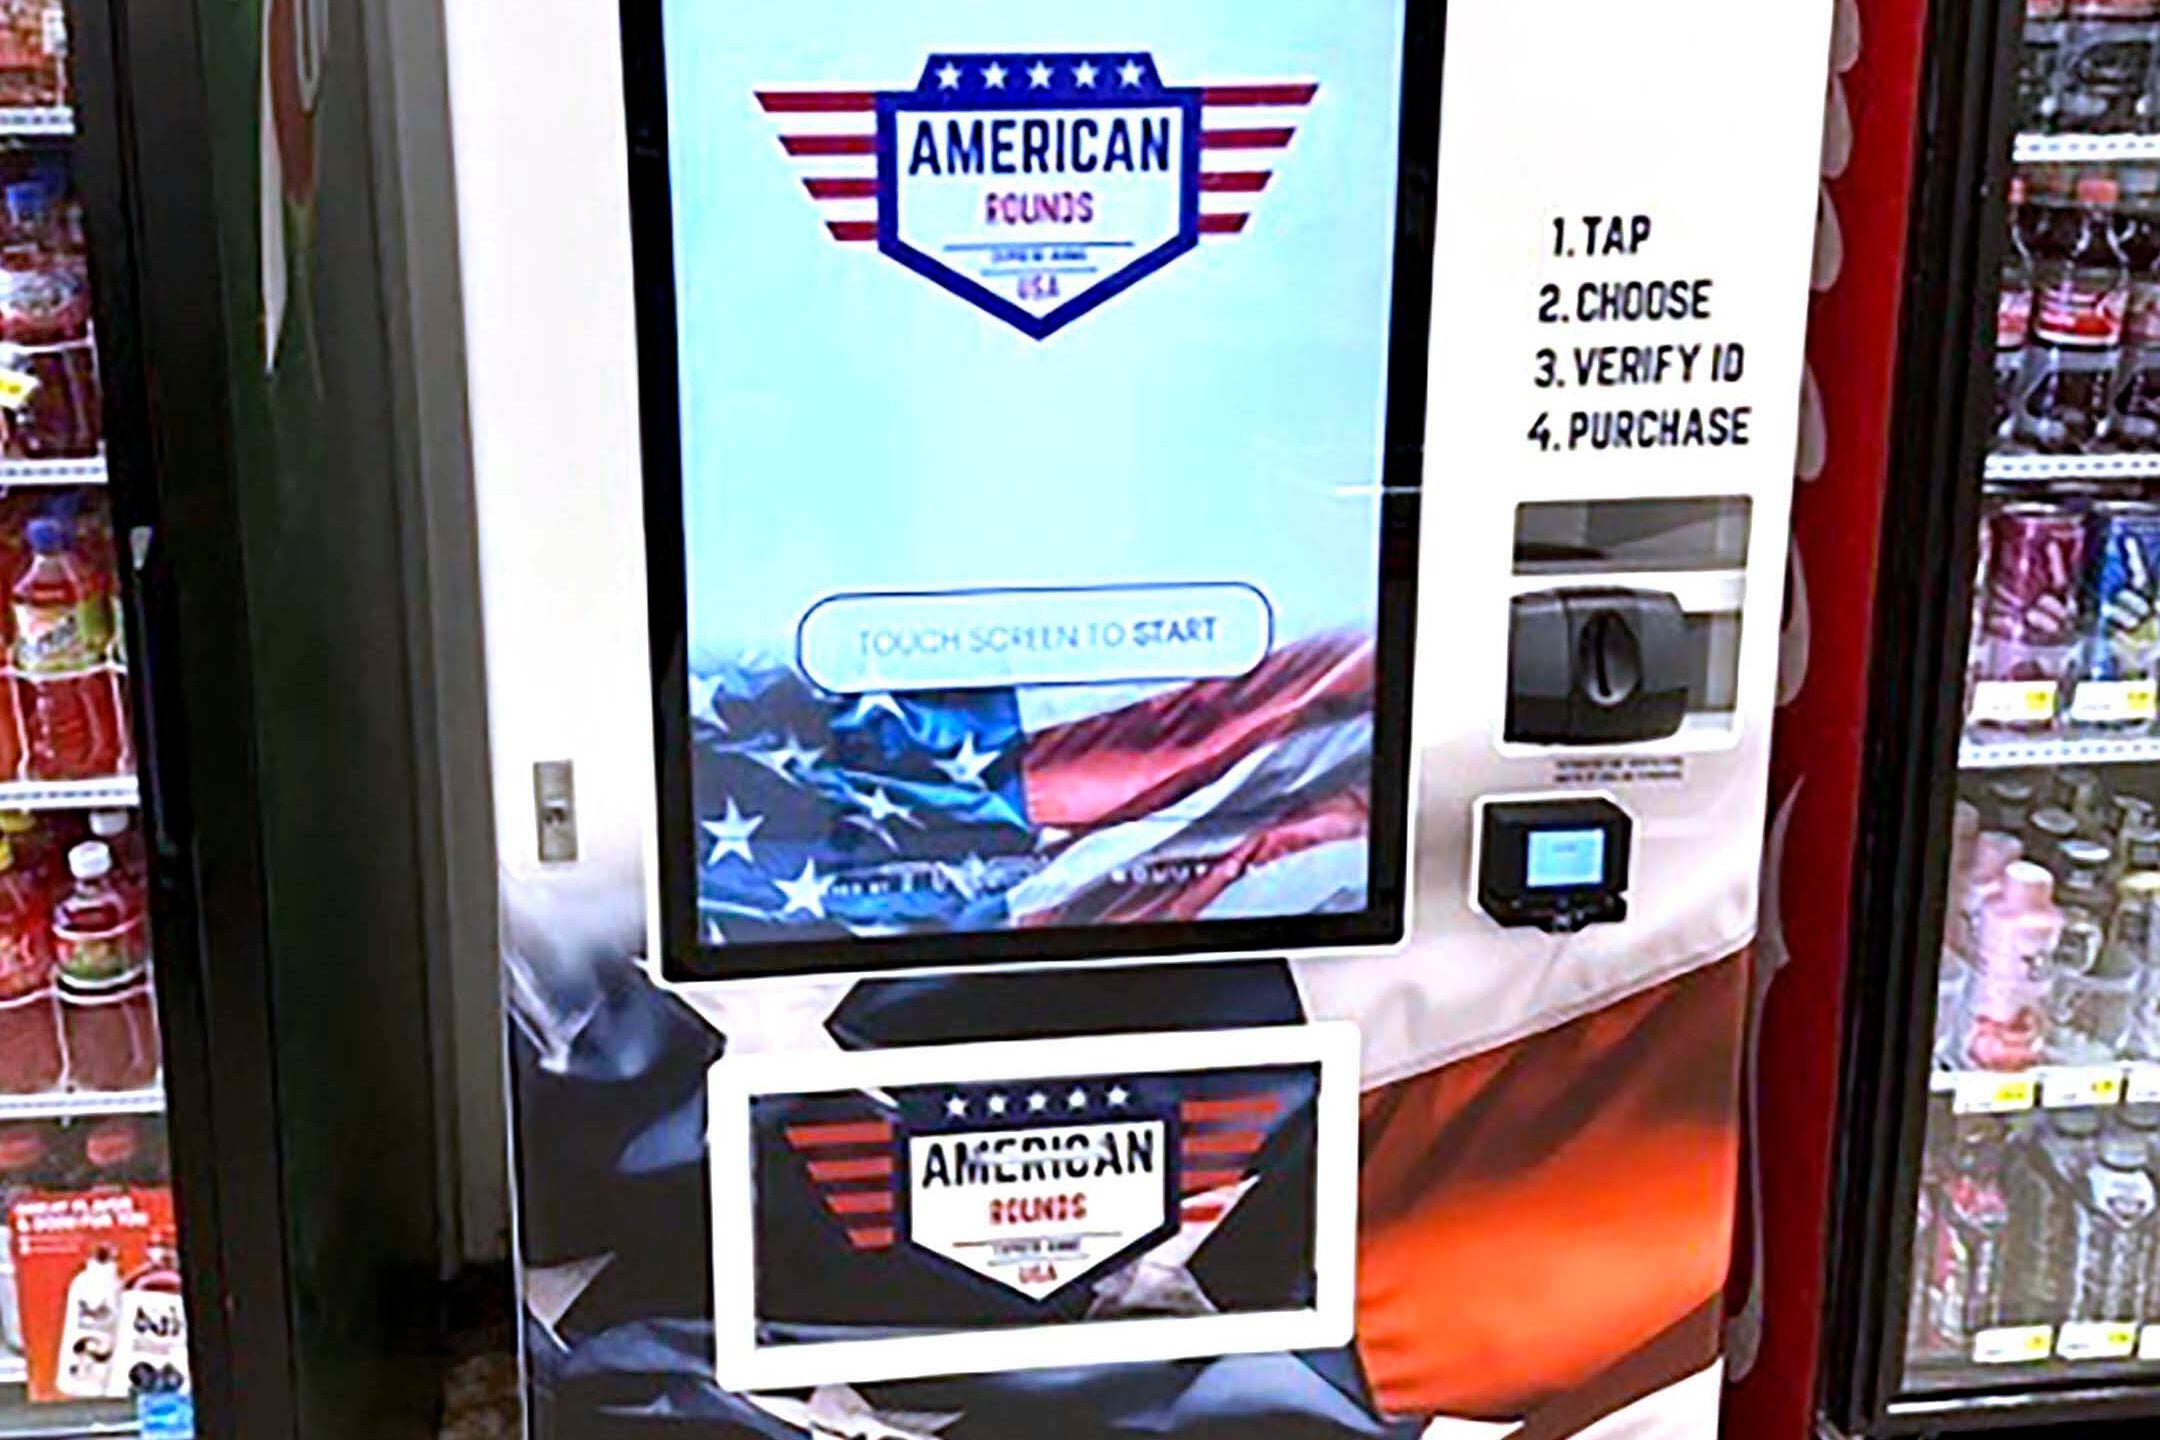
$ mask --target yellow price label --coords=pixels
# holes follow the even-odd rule
[[[22,371],[0,368],[0,408],[18,409],[27,403],[41,383],[36,376]]]
[[[1969,1072],[1959,1076],[1953,1098],[1953,1110],[1960,1114],[2001,1114],[2029,1110],[2036,1106],[2039,1090],[2037,1078],[2030,1074],[1997,1074],[1986,1072]]]
[[[2056,710],[2058,683],[2051,680],[2026,680],[2022,681],[1988,681],[1975,685],[1971,717],[1977,720],[2007,723],[2043,722],[2052,719]]]
[[[2128,1358],[2138,1350],[2140,1331],[2136,1324],[2124,1322],[2074,1322],[2065,1324],[2058,1335],[2055,1350],[2056,1357],[2070,1361],[2084,1361]]]
[[[2051,1358],[2054,1352],[2054,1330],[2046,1325],[2010,1327],[1980,1331],[1974,1337],[1973,1358],[1976,1364],[1991,1365],[2041,1362]]]

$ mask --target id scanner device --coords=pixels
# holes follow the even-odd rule
[[[1633,824],[1629,815],[1614,800],[1601,796],[1558,796],[1546,798],[1494,798],[1478,801],[1475,891],[1477,906],[1503,928],[1538,928],[1559,935],[1626,920]]]
[[[1669,593],[1615,588],[1574,588],[1519,595],[1512,602],[1505,735],[1508,742],[1560,746],[1592,746],[1660,740],[1678,733],[1687,715],[1692,667],[1687,618],[1678,599]]]

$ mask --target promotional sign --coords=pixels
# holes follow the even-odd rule
[[[1321,1025],[917,1047],[840,1056],[785,1054],[726,1059],[711,1069],[711,1140],[720,1380],[741,1389],[1343,1344],[1352,1332],[1357,1034],[1351,1025]]]
[[[862,0],[828,6],[848,56],[805,45],[797,15],[675,1],[634,11],[630,43],[667,81],[633,123],[664,144],[666,160],[632,170],[647,335],[672,349],[672,368],[647,370],[647,528],[653,547],[664,965],[676,980],[995,959],[1385,944],[1402,934],[1406,737],[1417,449],[1423,428],[1430,194],[1400,186],[1403,136],[1430,143],[1432,88],[1405,112],[1406,6],[1161,6],[1078,47],[1037,26],[1042,42],[953,46],[918,7]]]
[[[187,1326],[177,1269],[176,1228],[169,1188],[135,1187],[74,1193],[29,1194],[10,1206],[9,1223],[31,1400],[70,1401],[185,1392],[188,1384]]]

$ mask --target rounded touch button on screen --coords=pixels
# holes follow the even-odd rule
[[[808,679],[839,695],[872,692],[1231,678],[1250,672],[1270,652],[1274,614],[1263,592],[1239,581],[1186,584],[834,596],[807,611],[798,629],[799,662]]]

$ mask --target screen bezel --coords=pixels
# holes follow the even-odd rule
[[[894,937],[707,943],[700,935],[687,664],[687,580],[674,241],[662,0],[623,0],[621,7],[635,303],[640,373],[640,420],[657,800],[657,932],[651,937],[665,980],[690,982],[1067,960],[1223,955],[1389,946],[1407,935],[1412,672],[1432,301],[1444,0],[1399,0],[1404,36],[1397,136],[1397,190],[1381,461],[1374,717],[1367,860],[1367,907],[1355,913],[1040,929],[917,933]]]

